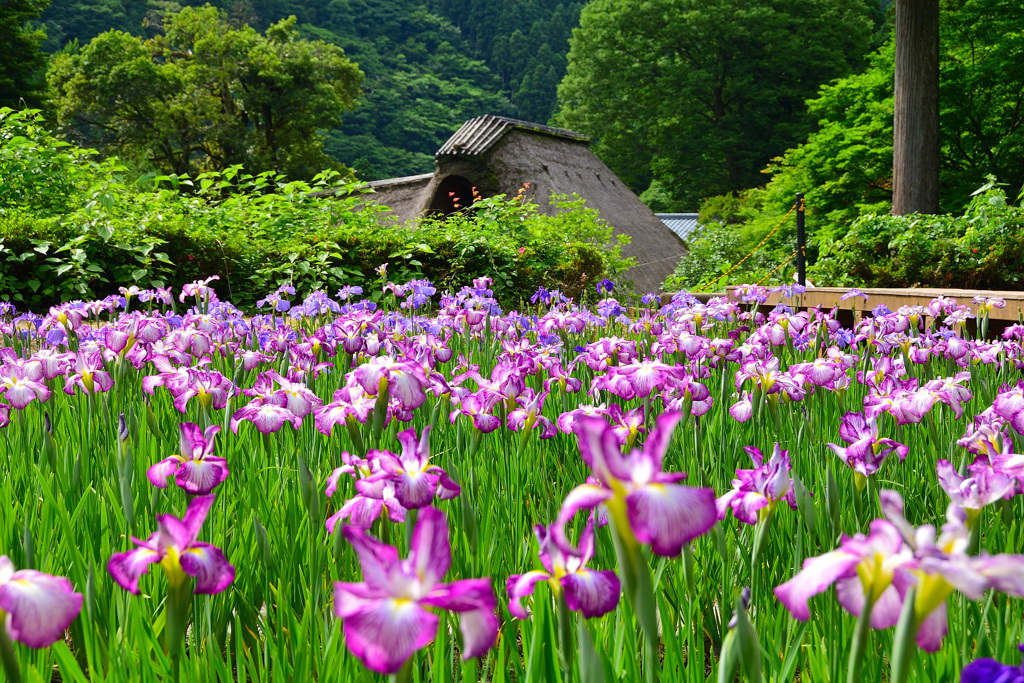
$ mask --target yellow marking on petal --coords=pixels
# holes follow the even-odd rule
[[[177,588],[181,587],[188,581],[189,577],[181,567],[179,554],[176,548],[170,546],[166,551],[165,556],[160,562],[161,567],[163,568],[172,587]]]
[[[918,577],[919,588],[914,602],[915,618],[919,623],[941,605],[955,589],[943,576],[928,574],[919,570],[913,570]]]

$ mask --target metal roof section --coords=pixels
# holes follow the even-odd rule
[[[681,239],[686,240],[700,227],[698,222],[699,214],[695,213],[657,213],[656,216],[674,233]]]
[[[486,152],[509,131],[513,129],[585,143],[589,143],[589,138],[581,133],[494,115],[485,115],[467,121],[435,154],[435,158],[470,157],[478,156]]]

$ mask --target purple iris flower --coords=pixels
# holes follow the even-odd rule
[[[863,297],[866,301],[870,296],[856,288],[852,288],[846,293],[841,296],[840,299],[845,301],[851,298],[858,297]]]
[[[100,352],[90,353],[80,350],[76,358],[75,371],[65,379],[64,392],[69,395],[74,395],[76,386],[88,394],[109,391],[113,386],[113,379],[108,372],[104,371]]]
[[[937,474],[939,483],[953,503],[963,508],[967,513],[967,525],[972,526],[982,508],[1004,498],[1012,497],[1016,491],[1016,482],[1012,477],[981,462],[970,466],[968,478],[961,476],[949,461],[943,459],[937,462]]]
[[[345,501],[336,513],[326,520],[325,526],[328,532],[333,534],[339,521],[348,519],[350,524],[367,529],[384,513],[392,522],[400,523],[405,521],[407,509],[394,497],[395,486],[392,480],[378,480],[371,486],[362,486],[363,491]],[[342,452],[343,466],[336,468],[329,477],[325,493],[330,499],[336,493],[341,475],[348,474],[358,481],[365,480],[382,471],[378,459],[367,460],[353,456],[346,452]]]
[[[615,609],[619,602],[621,591],[620,582],[615,572],[610,570],[596,571],[585,567],[594,554],[594,519],[590,518],[581,535],[578,546],[580,555],[565,555],[554,541],[551,528],[543,525],[536,525],[533,530],[539,545],[539,558],[546,571],[534,570],[521,575],[511,575],[507,581],[508,605],[509,612],[518,619],[525,619],[529,616],[522,603],[522,599],[532,594],[537,583],[546,580],[556,595],[564,591],[566,603],[570,610],[582,612],[586,618],[599,617]]]
[[[427,379],[421,367],[412,362],[397,360],[388,356],[377,356],[354,370],[352,375],[368,395],[375,396],[386,389],[390,396],[396,397],[403,407],[409,410],[417,408],[427,399],[424,389]]]
[[[343,301],[347,301],[354,296],[363,294],[363,289],[359,286],[344,286],[337,292],[336,296]]]
[[[731,507],[734,512],[734,516],[742,522],[753,525],[757,523],[759,517],[771,514],[778,502],[783,501],[789,504],[792,509],[797,509],[791,473],[788,451],[784,450],[776,443],[771,457],[765,465],[761,451],[755,447],[743,447],[754,463],[755,469],[737,469],[735,478],[732,482],[733,489],[716,500],[717,519],[723,520]]]
[[[243,421],[251,421],[260,433],[265,434],[275,433],[281,429],[286,422],[290,423],[294,429],[298,430],[301,426],[303,419],[282,406],[256,399],[233,413],[230,420],[231,431],[237,434],[239,425]]]
[[[596,285],[596,291],[599,295],[603,292],[611,293],[614,289],[615,283],[606,278],[599,281]]]
[[[681,472],[667,473],[662,471],[664,457],[674,428],[682,416],[678,413],[665,413],[659,417],[642,450],[634,449],[629,456],[623,456],[614,430],[601,418],[582,418],[577,429],[581,457],[597,477],[597,484],[584,484],[573,489],[564,500],[552,530],[554,538],[564,553],[579,554],[565,535],[565,526],[580,509],[592,510],[602,503],[606,505],[618,533],[629,541],[650,544],[655,555],[677,556],[685,544],[709,531],[716,521],[715,498],[712,489],[690,487],[679,484],[687,475]]]
[[[1018,433],[1024,434],[1024,380],[1020,380],[1014,387],[1001,386],[993,405],[993,409],[996,414],[1008,421]]]
[[[961,673],[961,683],[1024,683],[1024,665],[1006,665],[989,658],[984,658],[973,661],[964,668]],[[1024,654],[1024,645],[1019,645],[1018,649]]]
[[[540,427],[540,439],[552,439],[557,433],[556,427],[552,421],[542,414],[544,402],[549,392],[534,393],[532,389],[528,389],[514,400],[519,405],[508,414],[506,425],[511,430],[528,434],[536,427]]]
[[[585,404],[580,404],[576,409],[560,414],[556,421],[557,426],[560,431],[567,434],[574,433],[579,420],[586,417],[595,417],[609,415],[609,410],[603,403],[597,406]]]
[[[970,533],[966,524],[968,516],[966,511],[954,503],[949,504],[946,514],[947,522],[943,526],[939,535],[931,524],[915,528],[905,519],[903,500],[898,492],[884,489],[880,494],[881,507],[886,517],[900,532],[905,542],[913,551],[915,562],[907,567],[911,582],[917,586],[917,595],[915,599],[915,622],[919,625],[916,636],[917,645],[929,653],[938,650],[947,631],[946,598],[957,590],[970,599],[979,601],[987,590],[992,589],[1014,597],[1024,597],[1024,555],[1009,554],[970,556],[968,552]]]
[[[182,520],[167,514],[157,516],[158,530],[145,541],[132,537],[132,542],[138,547],[132,551],[112,555],[107,565],[108,572],[121,587],[136,595],[140,594],[138,583],[141,576],[148,573],[149,565],[159,562],[172,586],[180,587],[191,578],[195,579],[194,594],[215,594],[224,590],[234,580],[235,570],[218,547],[197,540],[201,528],[215,500],[215,495],[193,497]]]
[[[458,613],[463,640],[461,651],[464,660],[484,655],[496,641],[499,623],[495,613],[496,601],[489,578],[457,580],[451,583],[441,583],[451,564],[451,555],[447,522],[443,512],[429,507],[421,510],[412,534],[409,556],[400,560],[396,548],[367,535],[364,530],[353,526],[344,526],[342,532],[357,553],[363,571],[364,583],[334,583],[335,614],[344,621],[345,646],[371,670],[386,674],[396,673],[411,655],[434,641],[440,619],[429,609],[440,609]]]
[[[206,495],[226,479],[229,474],[226,460],[213,455],[214,438],[221,428],[216,425],[209,426],[204,434],[196,424],[186,422],[180,424],[180,453],[171,456],[155,464],[148,469],[147,476],[152,484],[159,488],[167,488],[167,478],[173,475],[177,485],[191,495]]]
[[[68,579],[33,570],[16,570],[9,557],[3,554],[0,558],[0,613],[5,613],[5,623],[0,624],[12,639],[34,648],[45,647],[63,638],[63,634],[80,612],[84,595],[73,591],[72,585]]]
[[[462,490],[440,466],[430,464],[429,434],[431,427],[425,425],[418,440],[414,427],[398,432],[397,438],[402,446],[401,456],[385,451],[371,451],[369,457],[377,461],[380,471],[367,478],[357,481],[356,488],[361,494],[372,497],[380,483],[390,481],[394,486],[394,496],[406,509],[417,509],[429,506],[436,494],[441,501],[457,497]]]
[[[460,399],[456,408],[451,411],[449,418],[452,425],[461,414],[470,417],[475,428],[483,433],[491,433],[501,425],[501,419],[490,412],[501,398],[491,392],[481,391],[476,393],[467,394]]]
[[[875,473],[889,454],[895,452],[902,462],[909,452],[908,447],[888,438],[880,438],[876,417],[867,417],[861,412],[850,412],[841,417],[840,436],[850,446],[842,447],[832,443],[827,444],[849,467],[862,476],[869,477]]]
[[[23,409],[34,400],[44,403],[49,399],[51,392],[45,385],[32,379],[26,369],[22,364],[6,359],[0,369],[0,394],[4,395],[12,407],[19,410]]]
[[[870,626],[876,629],[888,628],[897,622],[902,604],[901,592],[892,584],[896,573],[913,562],[913,554],[905,545],[896,526],[885,520],[877,519],[871,522],[869,535],[844,536],[839,548],[819,556],[806,559],[800,572],[790,580],[775,588],[775,595],[797,620],[806,621],[810,618],[808,603],[811,597],[823,592],[835,582],[839,604],[851,614],[859,616],[867,604],[871,609]]]

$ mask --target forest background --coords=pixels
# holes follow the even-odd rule
[[[1005,0],[941,0],[942,217],[887,217],[891,200],[893,55],[891,0],[592,0],[588,2],[517,0],[219,0],[212,4],[163,0],[6,0],[0,8],[0,32],[16,33],[37,51],[19,49],[13,40],[0,58],[0,106],[37,105],[60,137],[117,157],[133,174],[222,172],[240,162],[250,173],[277,172],[308,181],[326,166],[368,180],[430,172],[435,150],[464,120],[487,112],[572,128],[590,135],[598,155],[656,211],[701,211],[703,226],[668,287],[709,288],[740,280],[788,279],[794,239],[792,221],[783,221],[798,191],[807,195],[811,276],[820,284],[908,286],[918,284],[1018,289],[1024,219],[1016,205],[1024,176],[1024,6]],[[239,126],[173,97],[222,66],[224,78],[242,84],[244,113]],[[188,65],[201,49],[222,59],[168,75],[153,65]],[[151,120],[164,122],[174,135],[145,137]],[[769,240],[737,269],[731,268],[770,234]]]

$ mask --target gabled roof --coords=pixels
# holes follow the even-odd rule
[[[657,213],[656,216],[674,233],[681,239],[686,240],[699,226],[698,222],[699,214],[695,213]]]
[[[488,150],[510,130],[518,130],[585,143],[589,142],[589,138],[581,133],[494,115],[485,115],[467,121],[458,131],[447,140],[434,156],[438,159],[465,156],[479,156]]]

